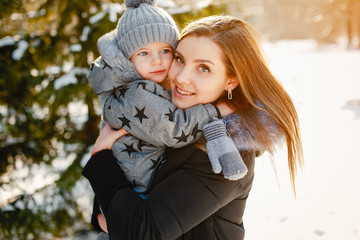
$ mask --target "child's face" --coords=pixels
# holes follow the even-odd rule
[[[139,74],[146,80],[150,80],[159,83],[163,82],[167,77],[169,69],[173,59],[173,52],[171,47],[169,44],[161,42],[156,42],[147,45],[135,52],[130,59],[134,64]]]

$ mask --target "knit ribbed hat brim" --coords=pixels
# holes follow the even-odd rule
[[[121,38],[118,44],[123,51],[124,55],[129,58],[138,50],[147,45],[156,42],[163,42],[167,43],[175,49],[178,41],[177,29],[170,25],[154,23],[153,24],[149,24],[138,27],[134,29]]]
[[[156,42],[164,42],[169,44],[175,50],[179,37],[179,32],[175,22],[169,14],[163,9],[147,3],[141,3],[136,7],[131,7],[126,10],[120,19],[117,26],[117,44],[126,57],[129,58],[138,50],[148,44]]]

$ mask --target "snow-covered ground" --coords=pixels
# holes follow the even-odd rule
[[[360,159],[359,155],[360,143],[360,50],[346,50],[338,46],[318,46],[312,41],[281,41],[264,45],[264,50],[271,69],[291,95],[298,110],[301,128],[305,160],[305,170],[299,173],[297,180],[297,199],[293,197],[289,178],[285,148],[274,156],[277,173],[277,179],[268,156],[257,158],[254,184],[248,201],[244,219],[245,223],[247,240],[259,240],[266,239],[289,240],[295,239],[314,240],[320,239],[329,240],[351,240],[360,239]]]

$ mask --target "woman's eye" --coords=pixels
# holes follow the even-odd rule
[[[145,56],[149,53],[145,52],[140,52],[138,55],[143,56]]]
[[[175,61],[178,63],[183,64],[184,62],[182,58],[178,56],[175,56]]]
[[[206,66],[200,66],[199,69],[199,71],[204,72],[210,72],[210,68]]]

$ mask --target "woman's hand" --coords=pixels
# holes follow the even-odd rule
[[[98,222],[101,229],[106,233],[108,233],[107,225],[106,220],[103,214],[98,214],[97,217]]]
[[[112,130],[110,126],[107,123],[102,130],[100,132],[99,136],[96,141],[91,152],[91,156],[92,155],[99,151],[107,149],[111,149],[114,143],[120,138],[129,133],[124,129],[123,128],[119,130]]]
[[[219,102],[221,103],[217,103],[216,106],[219,110],[221,114],[222,117],[229,115],[235,112],[228,104],[224,102]]]

